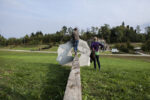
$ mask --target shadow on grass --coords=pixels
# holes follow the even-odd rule
[[[68,78],[70,70],[70,68],[68,67],[63,67],[57,64],[49,64],[48,71],[46,78],[47,78],[45,82],[43,84],[43,88],[42,86],[43,90],[41,95],[41,99],[44,100],[62,100],[64,95],[65,90]]]
[[[12,90],[12,89],[3,85],[0,85],[0,100],[26,100],[26,98],[24,96],[17,92]],[[11,99],[14,98],[16,99]],[[2,90],[4,91],[1,91]]]
[[[23,83],[20,85],[26,90],[28,90],[24,93],[18,91],[21,90],[21,88],[17,89],[15,88],[18,84],[19,83],[13,84],[8,85],[8,86],[4,84],[0,84],[0,100],[62,100],[64,95],[65,90],[68,78],[70,71],[70,67],[61,66],[57,64],[48,64],[50,63],[44,64],[38,63],[37,66],[45,66],[47,67],[46,76],[42,78],[45,78],[43,79],[39,79],[43,82],[33,81],[36,83],[30,84],[30,80],[26,81],[26,84],[24,84],[24,78],[22,78]],[[22,73],[24,72],[20,72],[18,73],[22,75],[22,77],[26,75],[27,74]],[[29,83],[29,87],[25,87],[27,83],[28,85]],[[34,88],[38,86],[34,86],[37,85],[39,85],[39,88]],[[18,81],[18,77],[16,77],[17,82]],[[32,87],[33,84],[33,90],[31,89]],[[11,87],[11,85],[13,86],[15,87]],[[31,73],[32,75],[32,70]],[[34,78],[33,80],[35,80]],[[43,85],[40,85],[41,84]]]

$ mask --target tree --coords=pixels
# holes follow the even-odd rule
[[[68,32],[71,36],[73,31],[72,27],[70,27],[68,28]]]
[[[42,31],[37,31],[35,35],[36,35],[35,39],[38,44],[42,44],[43,40],[43,35]]]
[[[150,52],[150,40],[146,41],[142,46],[142,50],[145,51]]]
[[[64,26],[63,25],[62,30],[63,35],[65,35],[67,32],[67,28],[68,27]]]
[[[4,46],[6,45],[6,40],[1,34],[0,36],[0,47],[1,45]]]
[[[29,39],[30,39],[28,35],[25,35],[23,39],[23,43],[25,44],[29,43]]]
[[[149,26],[145,28],[146,32],[146,39],[149,40],[150,38],[150,26]]]
[[[124,31],[124,29],[125,31],[124,26],[118,26],[111,29],[111,36],[110,40],[112,43],[117,42],[121,43],[122,42],[123,42],[124,37],[125,39],[124,34],[125,34]]]
[[[136,32],[133,27],[130,27],[129,32],[129,40],[132,42],[136,42],[136,36],[137,36]]]
[[[91,33],[95,35],[96,33],[96,28],[92,26],[91,29]]]
[[[81,29],[81,35],[85,35],[83,34],[85,33],[83,29]]]
[[[141,30],[139,25],[137,25],[136,29],[136,33],[140,34],[140,32]]]
[[[122,23],[123,28],[125,25],[124,20]]]
[[[102,38],[106,40],[106,42],[110,43],[110,39],[111,33],[110,28],[108,24],[103,25],[105,26],[101,26],[100,31],[100,33],[98,34],[100,34]]]
[[[145,42],[149,40],[150,38],[150,26],[145,28],[145,33],[141,34],[139,34],[141,30],[139,24],[135,29],[128,25],[126,27],[124,22],[122,22],[122,24],[118,26],[111,28],[110,27],[108,24],[105,24],[99,28],[97,27],[86,28],[88,29],[84,31],[85,30],[81,29],[81,39],[86,40],[90,39],[95,36],[99,36],[97,37],[105,39],[107,43],[120,43],[129,41],[134,42]],[[40,31],[38,31],[35,33],[31,33],[30,35],[26,35],[22,38],[12,38],[6,39],[2,36],[0,34],[0,45],[10,45],[27,44],[54,44],[54,45],[59,43],[63,43],[69,40],[72,33],[73,31],[72,27],[66,28],[68,27],[64,26],[60,30],[55,33],[51,34],[44,34]],[[66,34],[68,32],[70,35]]]
[[[15,38],[9,38],[7,42],[9,46],[10,45],[16,45],[17,43],[17,39]]]

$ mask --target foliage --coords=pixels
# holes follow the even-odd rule
[[[134,47],[131,45],[129,41],[128,42],[124,44],[125,43],[120,44],[116,44],[114,47],[118,49],[123,52],[130,53],[128,52],[133,52]]]
[[[138,25],[135,30],[133,27],[132,27],[128,25],[125,25],[124,21],[121,25],[114,27],[111,28],[108,24],[104,24],[104,25],[100,27],[96,27],[92,26],[91,28],[87,28],[87,30],[86,31],[82,29],[81,30],[79,33],[81,33],[80,36],[81,39],[86,40],[90,39],[95,36],[96,36],[100,38],[105,39],[107,43],[123,43],[128,41],[135,42],[144,42],[150,39],[150,27],[146,27],[146,33],[141,34],[140,26]],[[36,33],[32,33],[29,35],[25,35],[24,37],[20,38],[11,38],[7,39],[0,35],[0,45],[6,46],[9,45],[23,45],[21,44],[28,45],[33,45],[50,44],[50,43],[54,45],[55,44],[63,43],[71,39],[71,35],[73,31],[73,28],[71,27],[63,26],[60,31],[58,31],[55,33],[51,33],[43,34],[42,31],[37,31]]]
[[[145,51],[150,52],[150,40],[146,41],[142,46],[142,50]]]
[[[110,43],[110,38],[111,34],[110,27],[108,24],[103,25],[105,26],[101,26],[101,27],[98,34],[99,34],[99,36],[107,41],[107,43]]]
[[[0,34],[0,46],[6,45],[6,39],[2,36]]]

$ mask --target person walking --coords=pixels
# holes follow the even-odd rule
[[[101,64],[100,66],[99,55],[99,49],[100,45],[102,49],[104,47],[105,46],[97,41],[98,40],[97,37],[94,37],[94,42],[91,43],[92,54],[93,52],[95,54],[93,59],[94,63],[94,67],[96,70],[96,63],[97,61],[98,65],[100,71]]]
[[[72,35],[73,35],[73,43],[75,55],[77,54],[78,47],[79,39],[79,35],[77,27],[76,29],[75,27]]]

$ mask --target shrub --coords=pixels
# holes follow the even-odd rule
[[[146,41],[142,46],[142,50],[145,51],[150,52],[150,40]]]
[[[128,49],[131,50],[133,50],[135,48],[130,44],[129,40],[126,44]]]
[[[121,44],[119,50],[121,50],[123,52],[129,53],[129,49],[128,49],[126,44]]]
[[[115,47],[116,48],[123,52],[127,53],[131,52],[130,53],[132,52],[133,54],[133,50],[134,48],[130,43],[130,42],[125,43],[127,44],[116,44]]]

